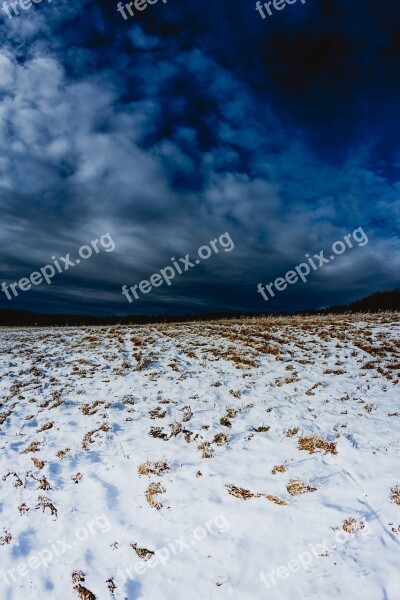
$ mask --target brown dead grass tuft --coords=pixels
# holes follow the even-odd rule
[[[270,501],[273,502],[278,505],[288,505],[288,503],[284,500],[272,495],[268,495],[264,496]]]
[[[211,447],[209,442],[203,442],[197,446],[197,449],[202,451],[202,458],[212,458],[214,453],[213,449]]]
[[[137,543],[131,543],[130,546],[134,549],[136,553],[141,559],[146,561],[150,559],[151,557],[155,555],[155,552],[147,549],[145,548],[139,548],[137,547]]]
[[[64,449],[57,452],[56,455],[59,458],[64,459],[66,456],[68,452],[70,452],[71,449],[68,447]]]
[[[4,535],[0,537],[0,546],[7,545],[11,542],[12,538],[12,534],[9,532],[5,530],[4,531]]]
[[[365,528],[365,524],[362,520],[358,520],[354,517],[350,517],[344,521],[342,527],[342,528],[345,532],[353,534],[354,533]]]
[[[38,489],[44,490],[45,491],[52,490],[52,489],[49,483],[44,475],[38,480],[39,486],[38,484]]]
[[[73,586],[79,596],[80,600],[96,600],[96,596],[88,589],[81,585],[81,583],[85,582],[85,577],[83,571],[74,571],[72,574],[72,580]]]
[[[150,436],[155,438],[164,439],[162,440],[167,441],[169,440],[169,436],[164,432],[162,427],[151,427],[149,433]]]
[[[193,413],[190,406],[189,405],[182,408],[183,414],[182,422],[186,422],[190,421],[193,415]]]
[[[148,461],[138,466],[138,473],[141,475],[145,475],[151,477],[152,475],[159,476],[171,470],[171,466],[166,460],[159,461],[153,462]]]
[[[272,470],[272,474],[281,473],[286,472],[286,466],[284,465],[277,465],[279,466],[274,466]]]
[[[38,499],[39,502],[35,509],[37,509],[41,508],[44,513],[46,508],[50,508],[51,515],[55,515],[57,518],[58,512],[54,504],[52,504],[50,500],[44,496],[39,496]]]
[[[47,430],[51,429],[54,425],[54,423],[53,422],[49,422],[44,424],[35,432],[40,433]]]
[[[97,438],[97,434],[101,431],[107,432],[111,429],[110,428],[106,423],[102,423],[98,428],[88,431],[84,436],[82,442],[82,448],[86,451],[90,450],[89,449],[89,444],[93,444],[94,440],[92,438],[94,434]]]
[[[42,461],[34,457],[31,457],[31,459],[33,462],[36,468],[40,470],[46,465],[45,461]]]
[[[29,446],[19,453],[22,454],[26,454],[32,452],[32,453],[37,452],[40,450],[40,443],[36,441],[33,441]]]
[[[391,493],[390,497],[396,504],[400,506],[400,486],[398,485],[397,485],[391,489]]]
[[[221,425],[226,426],[224,427],[232,428],[232,424],[230,420],[225,416],[223,417],[221,417],[220,422]]]
[[[270,428],[270,426],[263,425],[258,427],[257,428],[253,427],[253,431],[258,432],[268,432]]]
[[[159,406],[154,409],[150,410],[148,413],[151,419],[161,419],[166,417],[167,411],[162,409],[160,406]]]
[[[242,488],[236,486],[232,484],[227,484],[225,486],[230,494],[235,497],[243,500],[247,500],[251,498],[256,498],[265,497],[269,501],[273,502],[279,505],[289,505],[286,501],[279,498],[275,496],[262,493],[253,493],[249,490]]]
[[[171,429],[171,433],[170,437],[175,437],[179,435],[182,431],[182,427],[180,423],[179,422],[175,420],[174,423],[170,424]]]
[[[222,446],[228,444],[229,440],[229,437],[224,433],[219,433],[214,436],[213,442],[217,444],[218,446]]]
[[[330,374],[341,375],[345,374],[345,371],[338,369],[337,370],[331,369],[325,369],[323,372],[323,374]]]
[[[21,515],[26,514],[29,510],[29,509],[26,504],[27,503],[23,503],[17,507]]]
[[[149,504],[154,508],[160,510],[163,506],[161,502],[156,500],[155,496],[166,492],[166,488],[162,486],[161,482],[154,482],[156,483],[151,483],[148,487],[146,491],[146,498]]]
[[[299,431],[299,427],[294,428],[290,429],[289,429],[285,431],[286,438],[287,437],[294,437]]]
[[[238,409],[231,408],[227,408],[226,411],[226,417],[229,419],[233,419],[236,415],[238,413]]]
[[[257,498],[261,496],[261,494],[255,494],[246,489],[238,487],[232,484],[227,484],[225,486],[230,494],[235,497],[243,500],[247,500],[251,498]]]
[[[308,451],[311,454],[315,453],[318,450],[324,450],[326,455],[328,453],[333,454],[337,454],[336,442],[329,442],[321,438],[316,434],[314,436],[308,437],[303,437],[298,440],[298,446],[300,450]]]
[[[99,409],[104,402],[105,401],[101,401],[97,400],[96,402],[95,400],[92,404],[86,403],[81,406],[81,410],[82,414],[87,416],[96,414]]]
[[[303,481],[299,480],[290,480],[286,487],[289,494],[293,496],[303,494],[309,492],[313,492],[317,490],[317,487],[313,486],[310,485]]]

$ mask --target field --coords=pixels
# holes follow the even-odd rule
[[[396,313],[378,314],[274,318],[137,326],[28,329],[1,328],[0,429],[0,599],[168,600],[267,599],[276,600],[308,599],[397,600],[400,596],[400,462],[400,327]]]

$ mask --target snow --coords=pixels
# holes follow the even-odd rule
[[[93,599],[255,599],[289,600],[308,599],[397,600],[400,596],[400,491],[397,499],[400,415],[399,376],[400,329],[396,314],[276,318],[138,326],[26,329],[0,329],[0,486],[0,599]],[[140,474],[137,469],[146,462],[166,461],[168,469],[158,474]],[[299,440],[317,435],[326,445],[313,453],[300,449]],[[292,496],[286,488],[290,480],[300,480],[316,490]],[[229,484],[253,493],[248,500],[229,492]],[[152,502],[148,492],[150,484],[160,484]],[[165,439],[148,434],[155,427]],[[144,550],[141,558],[133,547]]]

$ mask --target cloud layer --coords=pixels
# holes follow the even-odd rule
[[[6,41],[0,53],[0,209],[0,269],[3,280],[15,281],[46,264],[54,254],[63,256],[109,231],[116,244],[116,252],[96,256],[69,273],[14,300],[13,308],[62,312],[115,313],[191,312],[230,309],[284,310],[345,302],[367,293],[399,285],[399,145],[395,138],[399,75],[393,68],[400,46],[395,26],[400,20],[399,9],[392,5],[377,10],[374,2],[323,2],[298,6],[266,23],[247,2],[217,6],[212,2],[157,3],[140,20],[123,21],[112,4],[81,2],[78,8],[60,0],[53,4],[42,3],[12,21],[3,16],[1,32]],[[305,284],[296,284],[267,306],[255,289],[258,282],[268,283],[304,259],[305,252],[318,252],[362,225],[370,243],[350,251]],[[171,256],[184,256],[228,230],[235,243],[235,251],[215,257],[177,279],[168,289],[160,288],[131,306],[120,293],[122,284],[134,285],[169,263]],[[357,7],[364,18],[356,28]],[[2,293],[1,306],[11,307]]]

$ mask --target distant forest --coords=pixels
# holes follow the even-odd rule
[[[377,292],[350,304],[315,310],[299,311],[292,313],[240,312],[223,312],[203,314],[183,315],[138,315],[99,317],[79,315],[46,314],[13,310],[0,310],[0,326],[73,326],[96,325],[135,324],[185,322],[204,320],[231,319],[246,317],[273,316],[279,316],[291,314],[298,314],[303,315],[360,312],[400,311],[400,288],[391,291]]]

